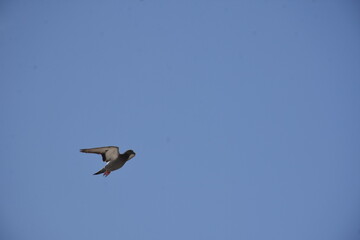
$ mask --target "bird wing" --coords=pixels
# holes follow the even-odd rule
[[[85,149],[81,149],[80,152],[89,153],[101,154],[102,155],[102,159],[104,162],[108,162],[117,159],[119,155],[119,148],[115,146],[109,146],[107,147],[102,147]]]

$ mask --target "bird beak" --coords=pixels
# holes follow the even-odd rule
[[[132,154],[130,155],[128,160],[132,159],[135,155],[136,154]]]

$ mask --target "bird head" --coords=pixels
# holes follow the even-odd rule
[[[132,150],[128,150],[124,153],[127,157],[128,155],[128,157],[127,161],[131,159],[136,155],[134,151]]]

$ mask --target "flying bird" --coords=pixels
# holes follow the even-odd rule
[[[116,170],[122,167],[125,163],[136,155],[134,151],[132,150],[127,150],[125,153],[121,154],[119,152],[119,148],[115,146],[110,146],[106,147],[102,147],[85,149],[80,149],[80,152],[86,153],[90,153],[101,154],[103,162],[107,163],[104,168],[103,168],[99,171],[93,174],[93,175],[97,175],[103,173],[104,176],[108,176],[111,172]]]

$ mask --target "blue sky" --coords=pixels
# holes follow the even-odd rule
[[[356,1],[91,1],[3,1],[0,5],[0,142],[1,158],[0,239],[160,239],[274,239],[281,240],[360,239],[360,18],[360,4]],[[138,154],[122,168],[106,178],[91,175],[104,166],[99,156],[79,153],[79,148],[119,145],[121,152],[131,148]]]

